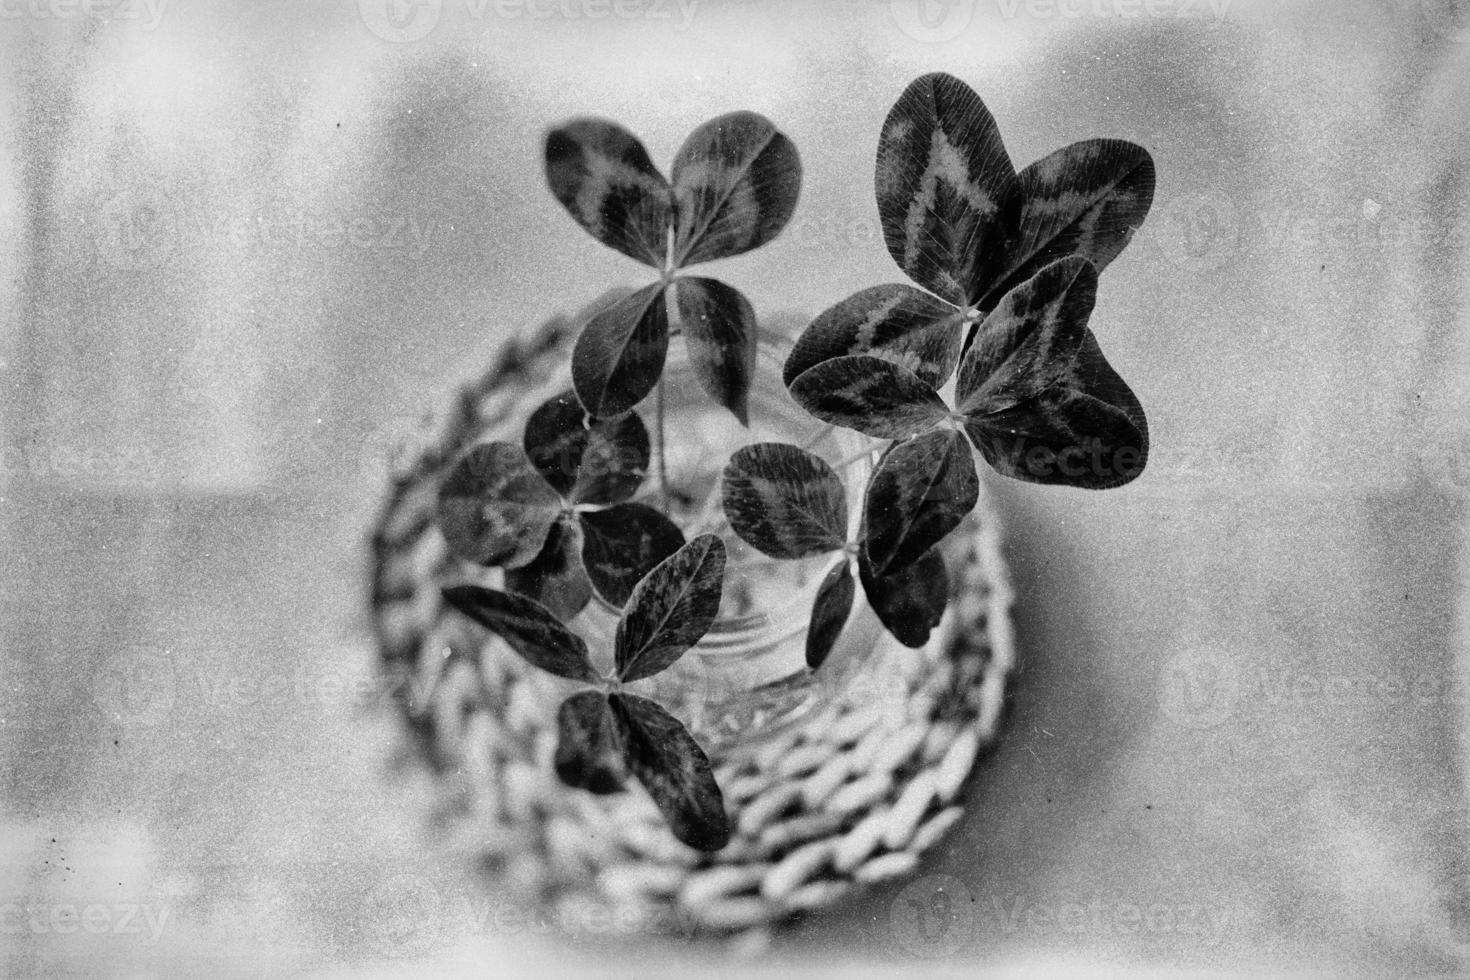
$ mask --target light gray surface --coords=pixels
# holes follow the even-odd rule
[[[699,121],[737,107],[766,112],[794,138],[807,168],[801,208],[775,244],[717,268],[762,308],[814,311],[862,286],[900,278],[877,237],[870,169],[879,121],[907,80],[927,70],[950,70],[982,92],[1019,163],[1089,135],[1130,137],[1152,150],[1159,194],[1144,234],[1105,275],[1093,324],[1109,356],[1149,409],[1155,448],[1148,474],[1131,487],[1101,495],[1002,485],[1023,660],[1009,736],[971,788],[972,812],[908,891],[891,887],[777,937],[774,963],[792,970],[1094,972],[1105,967],[1323,973],[1457,973],[1466,949],[1465,658],[1460,622],[1466,450],[1464,171],[1470,55],[1432,1],[1216,5],[1090,5],[1075,19],[1005,2],[954,5],[928,29],[903,2],[865,6],[699,3],[692,18],[508,18],[451,0],[425,40],[391,44],[369,32],[356,4],[166,5],[156,25],[25,15],[1,21],[0,207],[5,446],[0,881],[5,976],[342,976],[671,970],[713,951],[643,944],[571,955],[427,854],[420,783],[384,772],[390,732],[361,709],[369,655],[362,612],[363,543],[383,456],[421,409],[510,334],[642,271],[580,232],[543,189],[537,160],[542,126],[576,112],[621,119],[664,164]],[[896,904],[929,899],[943,875],[960,879],[976,910],[926,938],[893,927]],[[120,215],[155,216],[141,237],[119,238]],[[93,917],[67,934],[69,909]]]

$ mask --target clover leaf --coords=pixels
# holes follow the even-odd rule
[[[1097,271],[1089,261],[1075,257],[1055,262],[1006,296],[983,324],[960,369],[955,396],[961,423],[977,449],[997,472],[1023,481],[1101,490],[1118,487],[1135,479],[1146,466],[1149,444],[1147,418],[1136,396],[1106,360],[1087,322],[1096,300]]]
[[[913,370],[871,354],[844,355],[825,360],[799,374],[789,388],[796,401],[819,419],[895,442],[883,455],[871,478],[865,498],[863,551],[876,575],[892,575],[913,564],[959,524],[978,499],[978,482],[967,440],[1001,474],[1030,482],[1096,489],[1115,487],[1134,479],[1146,464],[1148,441],[1146,418],[1135,396],[1106,361],[1087,325],[1096,298],[1097,272],[1089,260],[1074,256],[1053,263],[1006,295],[985,320],[960,365],[953,410]]]
[[[652,677],[673,664],[709,631],[720,605],[726,559],[724,543],[713,535],[700,535],[660,563],[638,582],[626,602],[614,639],[614,671],[604,677],[592,666],[585,641],[561,624],[551,610],[529,597],[464,584],[443,590],[446,603],[503,638],[511,649],[533,665],[554,675],[595,686],[569,696],[558,710],[558,741],[553,766],[564,784],[603,795],[623,789],[629,771],[644,786],[678,840],[695,849],[714,852],[727,844],[732,834],[723,799],[706,754],[682,724],[654,701],[623,691],[623,685]]]
[[[925,571],[919,583],[902,571],[895,576],[875,575],[856,544],[849,544],[846,490],[838,474],[825,460],[807,451],[785,443],[757,443],[740,449],[730,458],[722,477],[722,506],[734,533],[760,552],[778,559],[799,559],[839,551],[843,553],[825,574],[816,594],[804,652],[808,666],[815,670],[825,662],[849,618],[855,594],[853,575],[856,560],[865,594],[884,626],[907,646],[921,647],[942,615],[948,599],[947,577],[942,559],[935,550],[925,560]]]
[[[676,274],[698,263],[742,254],[775,238],[795,210],[802,170],[794,145],[768,119],[751,112],[735,112],[712,119],[694,131],[677,153],[669,180],[657,170],[639,139],[616,124],[602,119],[576,119],[550,131],[545,144],[546,176],[552,192],[574,219],[599,241],[661,272],[660,280],[629,295],[588,320],[572,351],[574,391],[587,411],[598,419],[627,413],[656,387],[666,358],[672,312],[687,343],[695,376],[706,393],[747,425],[747,400],[754,367],[757,329],[751,305],[739,291],[716,279]],[[671,311],[668,290],[676,293]]]
[[[572,618],[588,603],[593,590],[615,606],[626,602],[637,582],[684,543],[683,533],[668,517],[648,505],[629,501],[643,482],[650,460],[650,439],[641,418],[633,413],[592,423],[572,392],[549,399],[533,412],[525,427],[522,447],[496,441],[473,447],[449,472],[439,490],[437,521],[451,552],[472,562],[506,568],[506,587],[538,600],[564,619]]]
[[[908,567],[886,575],[875,574],[867,557],[860,551],[858,559],[859,576],[870,605],[886,629],[904,645],[915,648],[922,647],[928,640],[932,629],[939,625],[948,602],[950,589],[947,569],[940,548],[935,547]]]
[[[884,122],[877,153],[875,186],[885,243],[893,259],[918,287],[895,283],[864,290],[824,312],[805,331],[788,358],[783,377],[788,385],[805,370],[835,356],[867,354],[900,363],[933,387],[941,386],[957,364],[966,326],[973,326],[1008,294],[1058,259],[1076,255],[1089,260],[1100,273],[1124,248],[1152,205],[1155,169],[1146,149],[1119,139],[1092,139],[1070,144],[1016,173],[990,112],[975,92],[953,76],[938,73],[922,76],[906,88]]]

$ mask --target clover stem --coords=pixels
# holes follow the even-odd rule
[[[835,424],[827,423],[811,438],[805,443],[800,448],[806,451],[812,451],[815,446],[833,433],[836,429]]]
[[[883,445],[884,440],[870,440],[866,448],[835,464],[834,469],[843,470],[876,452],[880,451]]]
[[[655,400],[656,430],[659,487],[663,510],[667,516],[670,510],[670,500],[668,471],[666,457],[666,427],[665,382],[661,376],[657,383]]]
[[[717,480],[707,495],[698,517],[692,526],[691,534],[712,533],[718,533],[729,523],[721,507],[723,496],[723,480]],[[719,512],[719,520],[714,520],[717,508]]]

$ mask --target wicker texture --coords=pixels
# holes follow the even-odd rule
[[[545,679],[484,632],[442,613],[438,590],[455,569],[431,520],[439,471],[486,431],[525,415],[565,355],[572,323],[557,318],[528,342],[508,344],[492,368],[463,390],[393,469],[392,488],[374,538],[373,609],[383,669],[423,757],[436,769],[453,840],[510,887],[563,916],[601,908],[626,930],[742,931],[833,903],[857,887],[905,875],[963,814],[955,801],[980,751],[995,735],[1002,711],[1004,682],[1013,662],[1008,588],[997,545],[996,522],[984,504],[950,543],[949,564],[955,594],[945,618],[925,650],[907,650],[886,637],[862,673],[802,723],[746,745],[707,746],[737,833],[719,854],[703,855],[675,841],[642,788],[602,797],[563,787],[553,773],[558,698]]]

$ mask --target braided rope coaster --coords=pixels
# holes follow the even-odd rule
[[[746,743],[706,745],[737,833],[722,852],[702,855],[675,840],[642,787],[601,797],[563,786],[553,772],[558,697],[548,696],[543,678],[494,638],[441,609],[440,585],[467,577],[463,565],[450,557],[432,521],[439,473],[469,444],[528,411],[565,356],[575,323],[558,317],[527,342],[507,344],[489,371],[462,391],[422,440],[393,465],[393,483],[373,540],[373,612],[384,676],[423,757],[436,771],[442,809],[455,847],[495,872],[497,882],[559,916],[597,914],[626,932],[728,933],[755,930],[793,914],[827,906],[864,885],[903,876],[963,815],[955,800],[981,749],[994,739],[1001,716],[1004,682],[1013,662],[1009,587],[998,549],[996,522],[985,500],[947,552],[954,598],[926,649],[908,650],[884,635],[860,673],[800,722]]]

